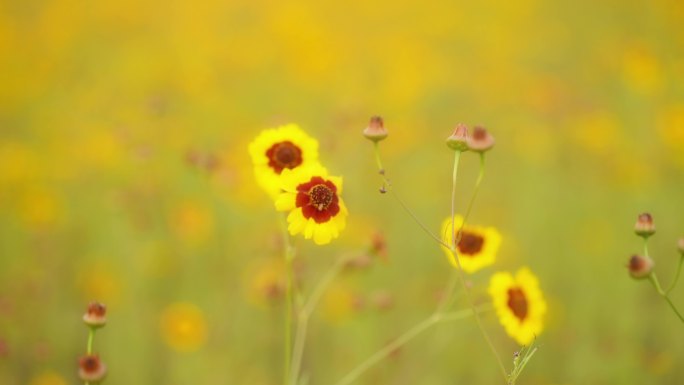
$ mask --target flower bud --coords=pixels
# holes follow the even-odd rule
[[[655,226],[651,214],[647,213],[643,213],[638,216],[635,226],[635,233],[642,237],[649,237],[655,233]]]
[[[453,134],[446,139],[447,146],[453,150],[462,152],[468,150],[468,140],[467,125],[458,123],[455,128]]]
[[[363,134],[366,138],[374,142],[378,142],[384,139],[388,136],[388,133],[384,126],[384,122],[381,116],[374,116],[370,118],[369,125],[364,129]]]
[[[78,373],[81,380],[91,383],[98,383],[103,380],[107,373],[107,369],[105,364],[100,360],[99,356],[93,354],[84,356],[79,359],[79,369]]]
[[[89,326],[93,328],[97,328],[102,327],[106,324],[106,306],[98,302],[93,302],[88,305],[87,310],[83,317],[83,321]]]
[[[638,255],[634,255],[630,258],[628,266],[629,272],[632,278],[637,279],[641,279],[645,278],[649,276],[653,268],[654,262],[648,257]]]
[[[476,152],[485,152],[491,149],[495,145],[495,140],[493,136],[484,128],[480,126],[474,126],[472,135],[467,138],[467,144],[469,149]]]

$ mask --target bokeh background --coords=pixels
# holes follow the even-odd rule
[[[456,123],[483,124],[498,138],[471,221],[497,227],[504,236],[497,264],[470,277],[478,300],[486,300],[485,286],[492,272],[529,266],[538,276],[550,307],[546,329],[538,341],[540,349],[521,379],[524,384],[680,384],[684,375],[684,326],[646,283],[630,280],[624,267],[629,255],[642,249],[631,229],[638,212],[652,211],[659,229],[651,247],[661,279],[669,283],[677,260],[676,240],[684,231],[684,4],[677,0],[633,1],[451,1],[403,2],[350,0],[340,3],[291,1],[1,1],[0,10],[0,384],[59,385],[77,383],[76,358],[84,352],[87,332],[80,319],[89,300],[98,299],[109,305],[109,325],[96,336],[95,347],[111,370],[106,384],[279,384],[282,358],[282,254],[277,213],[253,179],[246,145],[264,128],[294,121],[321,141],[321,159],[331,171],[345,176],[345,198],[351,212],[349,227],[331,246],[317,247],[298,238],[298,270],[305,294],[340,254],[365,253],[376,231],[386,236],[389,260],[342,274],[330,287],[312,321],[304,366],[312,384],[332,384],[372,352],[430,314],[450,272],[442,252],[388,196],[380,195],[370,145],[360,134],[371,114],[382,114],[391,133],[382,148],[388,172],[401,196],[435,232],[449,209],[451,153],[443,143]],[[408,384],[497,383],[498,370],[472,319],[436,326],[363,376],[358,384]],[[516,348],[490,312],[483,319],[499,351],[509,360]],[[477,157],[464,157],[458,194],[462,210],[477,173]],[[673,291],[674,302],[684,308],[684,286]],[[466,306],[461,295],[454,308]]]

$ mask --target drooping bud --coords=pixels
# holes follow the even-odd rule
[[[447,146],[453,150],[462,152],[468,150],[468,138],[467,125],[459,123],[455,128],[453,133],[446,140]]]
[[[652,217],[650,213],[643,213],[638,216],[635,226],[635,233],[639,236],[647,238],[655,233],[655,226]]]
[[[654,263],[649,257],[638,255],[634,255],[630,258],[628,266],[629,272],[632,278],[637,279],[641,279],[645,278],[649,276],[653,268]]]
[[[87,310],[83,317],[83,321],[89,326],[93,328],[97,328],[102,327],[106,324],[106,306],[98,302],[93,302],[88,305]]]
[[[78,371],[80,379],[86,382],[93,383],[98,383],[103,380],[107,373],[107,369],[105,364],[100,360],[99,356],[94,354],[84,356],[79,359],[79,371]]]
[[[378,142],[384,139],[388,136],[388,133],[384,126],[384,122],[382,117],[378,116],[372,116],[370,119],[369,125],[364,129],[363,134],[366,138],[374,142]]]
[[[468,148],[473,151],[478,152],[485,152],[491,149],[495,145],[495,140],[493,136],[484,128],[480,126],[475,126],[473,129],[473,133],[467,139]]]

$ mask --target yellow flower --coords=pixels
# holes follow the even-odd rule
[[[342,192],[342,177],[328,176],[327,170],[318,164],[307,167],[302,167],[292,170],[285,169],[281,175],[281,187],[283,191],[277,198],[275,204],[277,211],[290,211],[287,220],[289,225],[288,229],[291,235],[302,233],[306,239],[312,239],[318,245],[326,244],[339,236],[339,232],[345,228],[348,211],[340,196]]]
[[[309,166],[318,162],[318,141],[310,137],[295,124],[287,125],[262,131],[249,145],[249,152],[251,156],[257,181],[262,188],[274,198],[281,192],[279,177],[283,170]]]
[[[522,345],[528,345],[540,334],[543,328],[543,319],[547,310],[547,306],[535,275],[526,267],[517,270],[515,277],[510,272],[498,272],[492,276],[488,290],[493,300],[493,304],[500,322],[504,327],[508,335]]]
[[[187,352],[196,350],[205,342],[207,335],[207,327],[203,312],[195,305],[191,303],[181,302],[169,305],[163,312],[160,323],[162,336],[167,344],[172,348],[178,351]]]
[[[456,246],[456,249],[462,269],[468,273],[473,273],[482,268],[493,264],[501,242],[501,236],[497,230],[493,227],[474,226],[466,224],[463,228],[460,240]],[[442,240],[446,245],[454,245],[454,235],[461,227],[464,219],[460,216],[454,216],[454,226],[457,231],[452,231],[452,217],[447,217],[443,222],[441,230]],[[446,247],[442,246],[442,248],[454,267],[458,267],[457,262],[452,252]]]

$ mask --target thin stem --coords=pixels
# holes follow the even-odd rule
[[[460,228],[459,233],[460,234],[468,219],[472,210],[474,203],[479,191],[480,186],[484,176],[485,170],[485,152],[480,152],[480,166],[478,176],[476,180],[474,190],[466,210],[463,221]]]
[[[307,333],[308,321],[314,309],[327,288],[332,281],[344,266],[351,256],[347,255],[337,259],[335,263],[317,285],[314,289],[309,299],[303,307],[299,315],[293,350],[293,356],[290,374],[290,384],[296,385],[300,370]]]
[[[648,236],[643,236],[644,244],[643,249],[644,247],[644,251],[643,253],[645,257],[649,257],[648,244]]]
[[[681,255],[679,260],[677,269],[676,274],[673,281],[665,292],[668,294],[674,289],[679,279],[681,271],[682,266],[684,262],[684,255]]]
[[[284,354],[285,357],[283,379],[283,384],[287,385],[290,376],[289,372],[291,364],[292,330],[292,293],[293,289],[292,266],[292,262],[294,259],[294,249],[290,242],[290,238],[287,227],[284,215],[281,219],[281,226],[283,238],[284,255],[286,268],[286,313],[284,325],[285,329]]]
[[[425,233],[442,246],[448,248],[449,246],[438,237],[432,233],[429,229],[413,212],[394,190],[391,181],[386,177],[386,173],[382,163],[379,148],[379,142],[374,142],[374,154],[379,173],[383,181],[383,191],[388,191],[397,201],[404,210],[419,226]]]
[[[432,326],[439,322],[452,321],[463,319],[472,314],[472,309],[466,309],[457,312],[449,313],[443,315],[435,314],[427,318],[375,353],[335,384],[336,385],[347,385],[353,383],[362,374],[370,368],[388,356],[394,351],[408,342]]]
[[[462,270],[459,256],[456,250],[457,241],[454,233],[453,238],[454,242],[450,245],[450,249],[457,264],[458,273],[467,301],[470,306],[479,329],[490,349],[496,358],[505,381],[507,382],[508,380],[507,372],[502,360],[485,329],[484,328],[471,297],[470,292],[466,284],[465,278]],[[454,231],[455,213],[455,194],[457,178],[457,172],[461,151],[455,151],[454,166],[452,181],[452,193],[451,208],[452,222],[451,231]]]
[[[90,355],[92,354],[93,342],[94,342],[95,328],[91,327],[89,327],[89,331],[87,343],[87,354]]]
[[[649,281],[651,282],[658,293],[661,296],[667,301],[669,305],[682,322],[684,322],[684,316],[679,312],[674,304],[669,297],[667,293],[663,291],[656,275],[653,271],[649,276]]]
[[[436,309],[435,314],[440,314],[447,309],[451,304],[451,300],[453,296],[453,293],[458,282],[458,274],[454,271],[452,271],[448,284],[447,283],[447,288],[441,297],[440,301]]]

